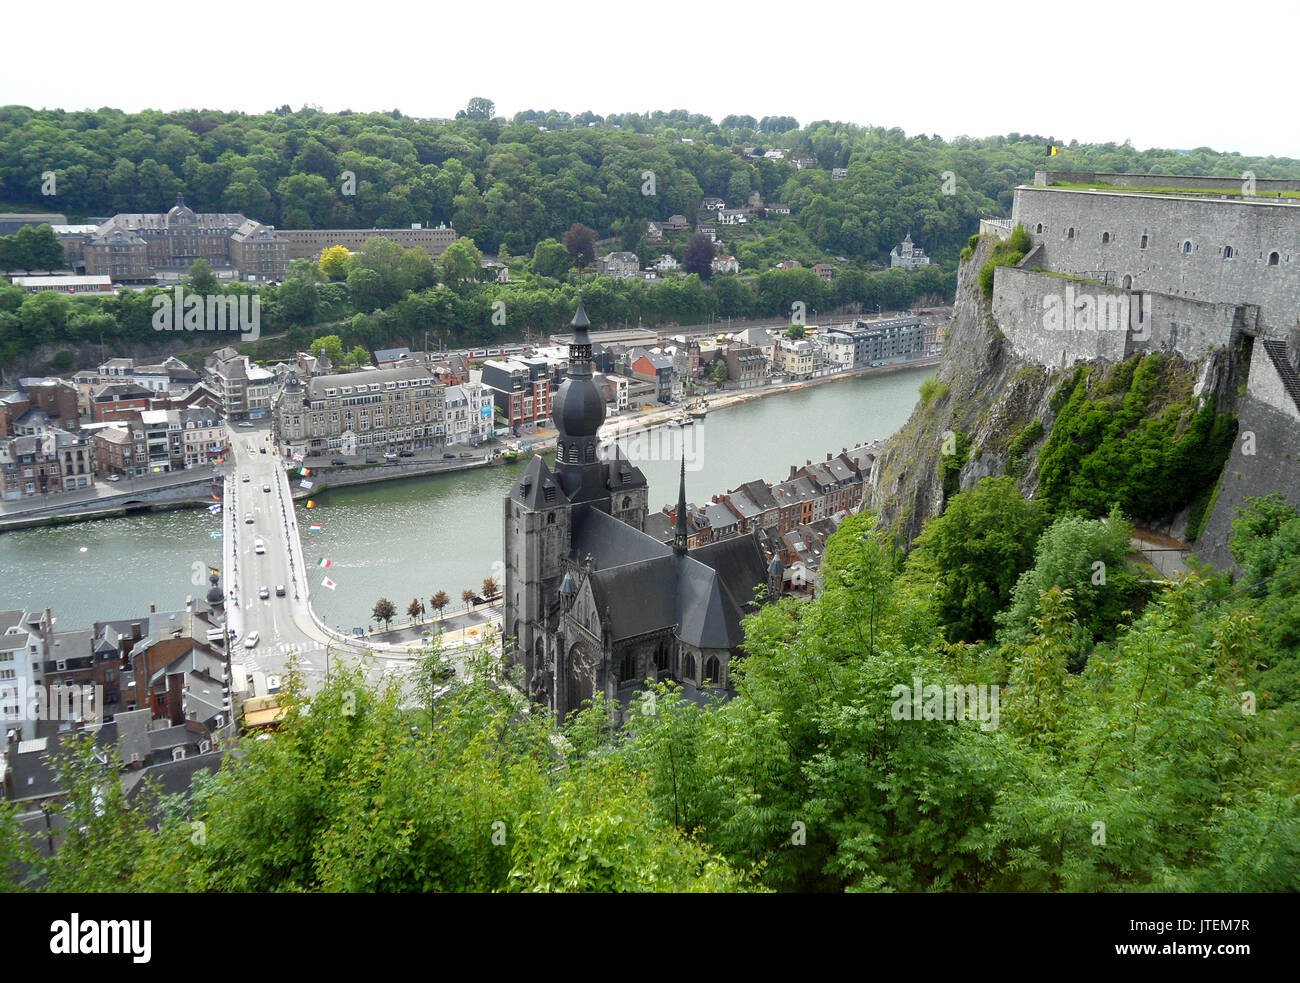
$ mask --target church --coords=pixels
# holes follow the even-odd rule
[[[598,450],[598,432],[605,419],[605,402],[592,380],[592,351],[588,319],[580,299],[574,319],[566,376],[554,400],[552,416],[558,431],[555,471],[536,455],[504,499],[504,624],[510,661],[521,668],[529,696],[563,718],[599,692],[618,706],[620,719],[646,680],[675,679],[692,698],[729,689],[729,663],[744,641],[741,620],[756,609],[756,597],[770,599],[778,594],[782,573],[779,558],[768,563],[756,535],[743,535],[687,550],[685,522],[678,525],[671,547],[643,532],[649,504],[646,477],[614,446],[603,459]],[[684,461],[675,516],[686,515]]]

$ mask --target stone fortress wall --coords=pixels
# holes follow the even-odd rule
[[[1126,173],[1072,171],[1068,172],[1046,171],[1036,171],[1034,185],[1039,186],[1049,185],[1059,181],[1075,184],[1106,185],[1114,187],[1153,187],[1198,190],[1217,190],[1229,193],[1241,194],[1246,183],[1245,177],[1221,177],[1186,175],[1153,175]],[[1252,184],[1256,194],[1266,194],[1284,191],[1300,191],[1300,181],[1273,179],[1255,179]]]

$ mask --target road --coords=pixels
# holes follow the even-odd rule
[[[370,684],[404,676],[412,670],[411,647],[363,641],[331,631],[314,616],[310,606],[310,591],[321,590],[325,572],[314,566],[306,569],[285,463],[271,442],[266,424],[250,428],[231,427],[232,469],[226,481],[223,521],[223,551],[229,625],[238,633],[231,662],[244,665],[244,675],[282,675],[292,654],[296,657],[310,694],[321,687],[327,673],[345,664],[362,666]],[[257,645],[249,649],[244,642],[254,630],[258,635]],[[264,545],[264,553],[257,553],[258,540]],[[267,588],[267,598],[260,597],[261,588]],[[284,596],[278,596],[278,586],[284,587]]]

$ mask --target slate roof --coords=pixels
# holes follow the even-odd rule
[[[567,499],[561,487],[541,456],[534,456],[524,471],[511,488],[510,497],[526,507],[534,510],[552,507],[566,503]]]
[[[572,558],[580,561],[591,553],[597,571],[673,555],[672,550],[661,542],[600,510],[588,505],[574,507],[572,514]]]
[[[151,766],[139,772],[139,779],[126,795],[128,804],[134,805],[144,792],[147,783],[151,783],[160,795],[184,794],[189,792],[195,775],[203,770],[215,774],[219,769],[227,753],[215,751],[198,755],[188,755],[182,759]]]

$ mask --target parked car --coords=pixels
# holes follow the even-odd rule
[[[116,482],[121,480],[120,475],[114,474],[108,476],[107,480],[111,482]]]
[[[399,452],[399,457],[415,457],[414,452],[408,450]]]
[[[365,464],[374,464],[378,463],[377,459],[370,457],[365,457]]]
[[[254,425],[250,422],[244,421],[246,422],[240,422],[237,426],[240,428],[249,429],[253,428]]]
[[[259,452],[263,454],[266,454],[267,452],[265,447],[259,447]]]
[[[251,512],[245,514],[244,521],[247,524],[252,524],[254,520]]]
[[[286,594],[286,589],[284,585],[276,585],[275,592],[277,597],[284,597]]]
[[[443,459],[456,459],[456,455],[453,453],[445,453],[442,455]]]
[[[258,632],[254,630],[247,635],[244,642],[244,647],[248,649],[254,648],[258,643],[260,637]]]
[[[269,599],[270,594],[268,586],[261,586],[259,590],[259,597],[262,599]]]
[[[251,481],[249,473],[242,476],[242,482],[247,483]]]
[[[393,453],[386,453],[384,456],[385,461],[392,462],[398,461],[398,455]]]
[[[336,458],[331,460],[331,465],[336,466],[345,466],[347,462],[345,460]]]
[[[258,538],[255,542],[255,553],[260,555],[265,553],[265,544],[263,538]]]

